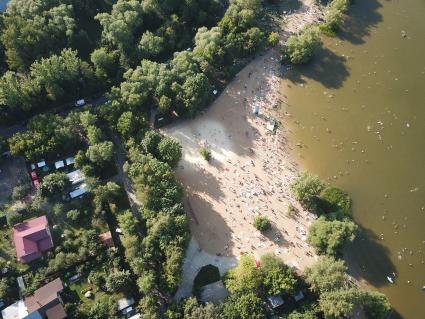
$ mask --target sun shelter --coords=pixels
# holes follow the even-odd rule
[[[65,165],[63,160],[58,160],[60,161],[56,161],[54,164],[56,169],[58,169],[64,167]]]
[[[284,303],[284,302],[283,298],[279,295],[274,295],[276,296],[268,296],[267,298],[271,305],[273,309],[274,309],[283,305]]]
[[[83,184],[78,187],[78,188],[73,191],[69,193],[69,195],[71,199],[76,198],[86,193],[87,191],[86,184]]]
[[[135,302],[134,298],[122,298],[117,301],[117,310],[123,313],[124,313],[126,309],[132,306]]]
[[[70,165],[75,163],[75,158],[73,157],[69,157],[65,159],[66,165]]]
[[[71,182],[73,184],[77,184],[85,180],[84,174],[82,173],[80,169],[78,169],[76,170],[71,172],[67,174],[68,178]]]

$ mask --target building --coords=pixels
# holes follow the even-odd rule
[[[114,247],[114,244],[111,232],[109,231],[106,232],[99,235],[99,237],[100,241],[105,244],[108,248]]]
[[[71,192],[69,194],[70,198],[73,199],[78,197],[86,193],[87,192],[87,188],[85,183],[83,183],[77,188]]]
[[[76,170],[71,172],[67,174],[68,179],[70,180],[73,185],[77,184],[85,180],[85,178],[83,174],[80,169],[78,169]]]
[[[132,306],[133,306],[135,302],[134,298],[122,298],[117,301],[117,308],[118,312],[120,312],[124,315],[126,315],[132,311],[133,310]]]
[[[282,297],[283,296],[277,295],[273,296],[268,296],[267,299],[270,303],[273,309],[274,309],[283,305],[284,303],[284,301]]]
[[[61,319],[66,318],[66,314],[64,310],[62,300],[60,295],[64,288],[61,279],[57,278],[44,286],[36,290],[33,295],[24,299],[24,303],[26,307],[29,314],[36,313],[40,314],[41,318],[54,319]]]
[[[41,257],[43,252],[53,248],[53,244],[46,216],[42,216],[18,224],[13,227],[13,235],[17,256],[18,262],[23,263],[27,263],[32,261]]]
[[[33,295],[17,302],[6,308],[1,312],[3,319],[65,319],[67,316],[63,307],[63,303],[60,295],[64,288],[61,279],[57,278],[44,286],[36,290]]]

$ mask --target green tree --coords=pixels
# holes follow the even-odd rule
[[[220,27],[214,27],[209,30],[205,27],[201,27],[203,28],[199,28],[195,36],[195,47],[193,51],[194,56],[204,61],[209,65],[221,67],[222,65],[225,53],[224,48],[224,41]],[[202,70],[206,71],[207,67]]]
[[[16,289],[15,284],[16,286],[14,279],[11,277],[4,277],[0,279],[0,300],[6,301],[10,301],[13,296]]]
[[[320,295],[319,302],[319,306],[324,315],[326,319],[336,319],[343,318],[347,317],[352,314],[355,307],[358,303],[360,298],[360,292],[355,288],[350,288],[348,289],[344,289],[329,291]]]
[[[264,312],[264,302],[252,292],[240,295],[232,295],[226,300],[222,306],[222,314],[225,319],[262,319],[265,317]]]
[[[312,304],[312,305],[304,307],[301,308],[303,309],[296,310],[290,313],[287,317],[287,319],[319,319],[318,313],[319,311],[318,307],[316,304]]]
[[[75,32],[76,24],[72,5],[62,4],[58,1],[46,1],[40,2],[36,5],[24,0],[11,0],[7,9],[7,14],[4,18],[4,29],[0,38],[6,50],[7,61],[10,68],[21,71],[25,71],[36,60],[47,56],[52,53],[56,53],[65,47],[69,47],[72,41]]]
[[[108,51],[106,48],[102,47],[95,50],[91,53],[90,59],[93,64],[95,69],[95,73],[98,78],[103,80],[110,84],[114,83],[120,71],[119,60],[119,54],[115,51]]]
[[[100,296],[96,298],[94,302],[93,302],[89,311],[89,314],[90,318],[97,319],[111,318],[112,319],[116,318],[115,314],[116,312],[116,305],[113,299],[106,295],[100,295]]]
[[[145,135],[141,143],[144,151],[151,154],[155,157],[157,158],[159,157],[158,146],[160,142],[161,142],[163,138],[162,134],[157,131],[153,130],[149,130]]]
[[[74,99],[92,92],[94,85],[94,72],[92,68],[88,63],[83,61],[77,56],[77,52],[70,49],[65,49],[58,55],[53,55],[48,58],[42,59],[36,62],[31,65],[31,77],[36,84],[41,87],[51,101],[63,101],[70,98]]]
[[[232,294],[253,293],[257,293],[260,289],[263,279],[261,270],[257,267],[254,258],[251,256],[242,256],[237,267],[230,269],[226,276],[225,280],[225,284],[227,288]]]
[[[64,191],[66,188],[70,187],[71,183],[69,180],[67,175],[63,172],[54,172],[44,177],[42,181],[41,187],[42,193],[48,195],[52,195],[57,194]]]
[[[172,167],[176,167],[178,163],[182,156],[182,147],[180,143],[176,140],[173,138],[168,137],[164,137],[160,142],[158,146],[159,159],[164,162],[168,164]]]
[[[113,156],[114,150],[113,143],[109,141],[105,141],[97,144],[92,145],[91,144],[87,150],[86,154],[89,160],[94,163],[100,166],[102,166],[111,161]]]
[[[332,35],[341,28],[344,20],[344,15],[347,11],[352,0],[332,0],[329,5],[327,11],[325,15],[325,22],[320,26],[321,30],[330,35]]]
[[[24,199],[27,194],[29,193],[30,189],[30,185],[25,183],[26,184],[22,184],[18,185],[13,188],[11,196],[14,201],[20,200]]]
[[[314,53],[321,45],[321,40],[317,28],[309,26],[307,26],[297,35],[294,35],[289,38],[285,46],[284,51],[284,55],[288,58],[291,63],[296,64],[300,64],[308,62],[312,57]]]
[[[154,58],[161,54],[165,47],[164,39],[163,37],[154,35],[151,31],[146,31],[142,36],[138,46],[138,48],[143,58]]]
[[[290,187],[295,199],[299,201],[304,208],[311,210],[315,212],[317,209],[317,198],[320,193],[324,188],[324,185],[316,175],[313,175],[307,172],[301,172],[295,181]]]
[[[318,254],[325,254],[332,255],[340,252],[340,251],[346,243],[352,242],[356,237],[358,226],[353,222],[347,219],[341,221],[337,220],[329,221],[322,217],[321,217],[310,226],[307,240],[309,244],[313,246]]]
[[[136,42],[138,32],[143,25],[143,20],[144,10],[141,2],[134,0],[118,0],[113,6],[111,13],[100,13],[95,17],[100,23],[102,27],[102,37],[103,41],[125,53],[128,53],[134,46]]]
[[[366,292],[362,294],[362,306],[366,314],[370,318],[383,319],[387,318],[391,312],[391,305],[385,295],[379,292],[375,291],[369,291],[371,292]]]
[[[162,274],[162,278],[164,281],[165,285],[169,291],[174,292],[177,288],[181,280],[181,267],[185,254],[182,248],[177,246],[169,246],[165,251],[165,260],[162,265],[163,270]]]
[[[143,297],[139,302],[138,308],[141,313],[143,314],[142,318],[145,319],[159,319],[160,317],[160,306],[158,298],[152,295],[153,294],[148,294]]]
[[[128,291],[132,281],[129,271],[119,270],[117,271],[112,271],[106,278],[105,283],[106,290],[112,293],[124,292]]]
[[[205,305],[199,305],[195,297],[191,297],[186,300],[186,301],[183,307],[184,315],[184,319],[219,319],[221,318],[217,309],[214,305],[214,304],[209,303]]]
[[[347,274],[346,276],[347,268],[345,265],[344,261],[335,259],[334,257],[328,256],[321,256],[317,262],[312,266],[305,270],[305,277],[307,282],[310,286],[313,291],[318,293],[322,293],[348,287],[347,282]]]
[[[265,287],[267,295],[279,295],[283,293],[291,295],[295,292],[295,288],[297,284],[297,279],[293,270],[287,266],[278,258],[272,254],[266,254],[261,257],[261,267],[263,274],[263,283]]]
[[[100,212],[104,209],[104,205],[114,203],[117,199],[121,189],[119,185],[113,182],[107,182],[107,183],[103,185],[99,185],[91,191],[94,195],[94,197],[93,201],[95,206],[95,210],[98,214]]]

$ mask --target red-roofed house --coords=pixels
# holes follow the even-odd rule
[[[16,225],[13,228],[13,234],[17,255],[18,262],[23,263],[27,263],[41,257],[42,253],[52,248],[53,244],[46,216],[41,216]]]

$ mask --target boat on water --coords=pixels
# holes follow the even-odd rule
[[[387,275],[387,279],[392,285],[394,282],[394,281],[392,277],[388,276]]]

